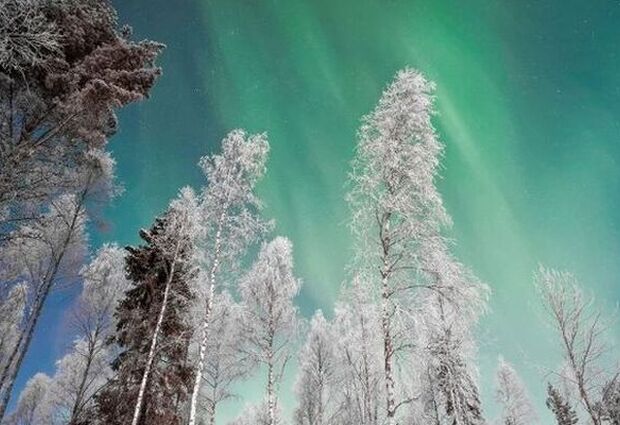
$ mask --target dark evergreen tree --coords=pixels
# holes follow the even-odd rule
[[[612,425],[620,425],[620,381],[617,376],[607,384],[604,389],[601,404],[602,418]]]
[[[564,398],[556,388],[549,384],[547,389],[548,397],[546,401],[547,406],[554,414],[558,425],[573,425],[578,423],[578,418],[576,412]]]
[[[185,313],[189,308],[193,295],[189,284],[195,272],[189,261],[192,249],[190,234],[191,220],[183,210],[174,206],[163,217],[157,219],[150,231],[141,230],[140,235],[145,242],[143,246],[127,248],[128,254],[126,262],[127,274],[133,285],[119,305],[115,314],[118,321],[116,332],[111,343],[116,343],[121,351],[113,363],[114,377],[97,398],[98,423],[109,425],[121,424],[152,425],[173,425],[181,423],[180,405],[186,400],[192,379],[192,371],[186,360],[191,332]]]

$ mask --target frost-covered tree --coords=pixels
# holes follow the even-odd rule
[[[378,425],[384,423],[385,413],[382,402],[384,398],[382,334],[380,324],[380,310],[368,292],[368,287],[358,279],[354,279],[353,284],[343,292],[343,301],[336,305],[333,326],[333,333],[337,337],[335,341],[335,351],[338,373],[336,377],[338,392],[335,423],[342,424]]]
[[[0,245],[9,237],[19,236],[13,231],[20,225],[40,218],[49,208],[49,203],[63,193],[80,192],[80,183],[74,180],[74,171],[83,163],[86,153],[94,149],[103,149],[107,140],[116,130],[116,109],[147,96],[160,72],[153,64],[163,46],[149,41],[131,42],[129,29],[118,29],[116,12],[107,0],[0,0]]]
[[[222,140],[221,153],[203,157],[199,162],[208,183],[201,193],[198,219],[199,225],[196,241],[196,255],[202,276],[199,301],[204,302],[203,319],[198,331],[198,354],[189,412],[189,425],[195,425],[197,420],[197,410],[205,365],[211,317],[215,296],[222,288],[226,282],[231,280],[230,274],[236,271],[239,263],[245,255],[248,246],[259,239],[269,226],[260,216],[261,203],[255,193],[255,186],[264,173],[269,146],[265,135],[247,135],[243,130],[233,130]]]
[[[243,347],[248,357],[267,369],[266,401],[269,425],[275,425],[280,422],[277,416],[277,396],[278,386],[287,363],[291,355],[293,341],[297,334],[299,320],[297,308],[292,301],[299,291],[300,283],[293,273],[292,245],[289,240],[283,237],[278,237],[268,243],[263,244],[255,262],[239,284],[239,291],[241,296],[244,316],[243,321]]]
[[[578,423],[578,418],[577,414],[568,401],[556,388],[549,384],[547,388],[547,392],[548,396],[546,402],[547,407],[552,411],[556,419],[557,425],[573,425]]]
[[[93,412],[93,398],[111,376],[109,364],[112,358],[103,341],[99,340],[94,349],[86,339],[81,338],[74,341],[69,352],[56,362],[56,369],[54,374],[51,378],[47,396],[49,408],[54,419],[54,424],[77,425],[88,423]]]
[[[461,307],[467,307],[473,298],[480,299],[482,286],[468,280],[461,280],[451,274],[461,266],[450,257],[447,242],[441,232],[451,222],[435,184],[443,148],[432,125],[434,85],[414,70],[406,69],[399,72],[383,93],[376,108],[364,118],[359,133],[359,139],[350,179],[352,188],[347,196],[352,212],[351,226],[357,241],[356,270],[366,282],[373,285],[380,300],[384,379],[387,423],[394,425],[399,407],[408,405],[412,400],[404,379],[398,379],[396,372],[399,353],[411,347],[410,316],[412,306],[420,306],[416,298],[421,288],[435,293],[435,302],[444,304],[451,300]],[[458,319],[466,322],[474,317]],[[436,338],[446,340],[446,334]],[[469,299],[460,295],[467,293]]]
[[[603,424],[602,414],[599,404],[604,394],[604,386],[618,371],[609,368],[609,363],[606,358],[609,352],[606,336],[609,324],[600,311],[594,308],[592,299],[583,293],[576,278],[569,273],[545,268],[541,266],[535,276],[535,281],[550,319],[551,324],[557,335],[564,361],[564,367],[556,373],[564,384],[570,386],[571,392],[574,392],[585,415],[593,425]]]
[[[250,368],[247,360],[240,349],[241,339],[241,324],[242,316],[240,307],[232,298],[228,292],[224,291],[220,294],[215,295],[213,310],[209,331],[205,362],[205,366],[202,372],[203,378],[203,384],[200,395],[200,405],[209,425],[214,425],[218,406],[220,402],[227,400],[235,396],[232,385],[240,379],[246,376]],[[201,321],[203,316],[198,316]]]
[[[55,23],[46,15],[46,2],[38,0],[0,0],[0,69],[7,73],[24,74],[34,66],[42,66],[51,55],[59,55],[61,46],[60,31]]]
[[[412,287],[418,243],[422,235],[436,232],[437,228],[448,220],[434,182],[442,147],[436,137],[431,123],[433,86],[415,71],[407,69],[398,73],[395,79],[383,93],[375,110],[364,118],[359,133],[359,139],[350,179],[352,187],[348,197],[352,213],[351,227],[357,239],[357,264],[363,279],[376,285],[376,292],[380,294],[381,326],[383,337],[383,361],[387,424],[394,424],[397,408],[395,366],[396,346],[401,342],[393,340],[402,303],[399,298],[407,296]]]
[[[463,355],[463,341],[454,335],[447,329],[444,333],[436,334],[431,340],[427,351],[431,357],[429,368],[429,373],[435,386],[433,391],[437,405],[437,415],[439,423],[470,425],[477,425],[485,423],[482,413],[482,408],[477,386],[472,375],[471,369],[466,362]]]
[[[51,201],[48,211],[36,221],[26,223],[13,232],[9,242],[0,247],[0,277],[8,285],[26,282],[29,287],[29,296],[26,316],[17,342],[14,346],[0,375],[0,388],[3,392],[0,402],[0,419],[4,415],[12,390],[14,381],[29,346],[42,310],[52,290],[60,284],[65,285],[75,282],[85,254],[85,227],[87,215],[87,209],[108,197],[113,189],[110,183],[113,179],[114,169],[114,162],[106,153],[99,151],[89,151],[80,166],[73,171],[75,181],[80,182],[80,191],[74,194],[64,194]]]
[[[185,313],[190,306],[193,297],[190,282],[195,273],[191,259],[195,201],[193,193],[186,188],[164,215],[157,219],[149,231],[143,230],[139,233],[145,244],[141,246],[128,248],[127,265],[128,277],[132,282],[132,287],[121,301],[116,312],[117,325],[114,340],[121,350],[113,365],[115,376],[97,396],[99,422],[107,424],[166,424],[172,425],[182,423],[178,405],[186,399],[192,377],[191,369],[185,361],[191,334],[191,327]]]
[[[267,401],[262,403],[247,406],[236,419],[229,423],[228,425],[268,425],[272,424]],[[281,417],[281,412],[278,406],[275,416],[278,418]]]
[[[0,403],[0,416],[2,418],[12,392],[14,381],[30,344],[44,305],[53,288],[58,284],[72,281],[75,277],[84,252],[84,233],[85,217],[79,200],[72,196],[66,196],[54,201],[51,209],[42,219],[32,225],[22,226],[19,230],[20,236],[4,247],[2,255],[10,263],[4,271],[8,273],[9,279],[27,283],[29,290],[26,316],[22,322],[17,340],[12,346],[0,375],[0,388],[2,392],[2,399]]]
[[[26,283],[18,283],[10,288],[7,292],[0,300],[0,370],[4,370],[8,363],[11,352],[15,346],[19,338],[21,325],[24,317],[28,294],[28,288]]]
[[[532,425],[538,422],[537,416],[525,386],[513,367],[500,356],[498,367],[496,374],[496,398],[502,409],[501,420],[501,425]]]
[[[52,418],[49,404],[48,403],[48,394],[51,378],[43,373],[38,373],[29,379],[21,393],[15,410],[6,420],[7,425],[31,425],[52,424]]]
[[[425,292],[417,295],[417,310],[415,314],[417,327],[417,343],[414,369],[419,369],[420,379],[425,395],[424,410],[435,423],[450,423],[477,424],[484,423],[479,393],[475,379],[477,372],[474,359],[476,350],[473,331],[479,316],[485,309],[487,288],[477,280],[471,272],[451,255],[447,241],[439,234],[422,239],[418,252],[422,278],[427,284]]]
[[[338,367],[334,348],[337,337],[332,331],[331,327],[319,309],[314,315],[310,324],[310,329],[306,341],[299,354],[298,373],[295,388],[298,404],[294,413],[295,425],[325,425],[334,424],[335,416],[337,411],[334,405],[340,390],[337,379]]]
[[[125,276],[125,256],[123,251],[114,245],[105,245],[97,251],[93,260],[81,272],[84,282],[83,291],[73,312],[72,324],[76,335],[76,339],[70,351],[57,363],[50,390],[58,416],[67,424],[74,425],[85,423],[93,411],[94,397],[111,377],[111,370],[109,366],[114,354],[114,347],[106,343],[112,334],[114,326],[113,313],[119,300],[129,288],[129,283]]]

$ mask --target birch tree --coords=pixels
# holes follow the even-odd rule
[[[7,366],[12,349],[16,344],[19,338],[21,325],[24,318],[28,294],[28,288],[26,283],[18,283],[8,289],[6,294],[0,302],[0,370],[4,370]]]
[[[335,423],[342,424],[378,425],[384,423],[385,417],[382,400],[384,399],[382,334],[380,324],[380,311],[365,284],[356,278],[350,287],[343,291],[342,300],[336,306],[333,327],[337,339],[335,346],[338,374],[336,378],[339,391],[336,412]]]
[[[483,424],[484,420],[479,392],[476,381],[477,371],[475,363],[476,344],[472,334],[481,314],[485,311],[488,294],[488,288],[477,279],[470,270],[454,258],[450,252],[448,240],[439,233],[431,234],[421,238],[418,250],[418,257],[420,273],[418,282],[424,282],[425,288],[424,293],[418,293],[412,303],[416,306],[417,342],[417,364],[415,368],[419,369],[425,395],[425,413],[436,423]]]
[[[106,343],[113,333],[114,320],[112,316],[118,302],[129,287],[129,283],[125,276],[125,257],[123,251],[116,246],[107,244],[98,250],[93,260],[80,272],[84,280],[82,293],[72,315],[72,327],[75,332],[76,339],[69,353],[57,362],[49,392],[64,423],[75,425],[85,423],[89,415],[93,414],[94,397],[112,376],[109,365],[113,358],[114,347]]]
[[[310,329],[306,341],[299,354],[298,378],[294,386],[298,404],[294,413],[295,425],[325,425],[334,424],[334,417],[337,413],[334,403],[340,390],[337,383],[338,367],[334,348],[337,335],[332,332],[331,326],[326,320],[319,309],[314,315],[310,324]]]
[[[77,193],[70,195],[65,194],[54,200],[46,214],[39,220],[21,226],[7,244],[0,248],[0,261],[7,266],[2,269],[4,282],[8,284],[27,282],[30,291],[26,315],[20,331],[20,335],[9,356],[0,376],[0,388],[3,392],[0,404],[0,419],[4,416],[5,410],[11,395],[14,382],[30,343],[45,303],[53,289],[61,283],[65,285],[76,282],[85,252],[85,227],[87,216],[87,208],[93,209],[100,202],[108,198],[113,192],[114,162],[107,153],[99,151],[91,151],[81,160],[81,166],[74,170],[72,178],[81,189]]]
[[[501,424],[506,425],[530,425],[538,423],[538,418],[524,384],[512,366],[500,357],[498,367],[496,374],[496,398],[502,409],[501,420]]]
[[[215,296],[211,324],[209,331],[205,362],[205,367],[202,372],[204,381],[200,396],[201,409],[206,415],[208,424],[214,425],[219,403],[235,397],[232,386],[235,382],[247,376],[251,366],[243,354],[240,345],[242,343],[241,334],[242,329],[240,325],[242,319],[241,308],[232,298],[228,292],[225,291]]]
[[[10,280],[26,281],[29,288],[27,312],[19,328],[19,336],[11,348],[0,375],[0,388],[2,392],[2,398],[0,402],[0,417],[4,416],[5,410],[12,393],[14,382],[30,344],[44,305],[53,288],[59,284],[75,281],[78,268],[84,253],[84,234],[85,216],[78,199],[69,195],[55,201],[50,211],[39,221],[32,226],[24,226],[19,229],[20,236],[6,246],[3,253],[11,262],[11,266],[4,270],[9,272]]]
[[[51,419],[49,407],[47,399],[51,378],[43,373],[38,373],[29,379],[21,393],[15,411],[11,416],[7,418],[7,425],[28,425],[51,424]]]
[[[118,321],[115,341],[122,350],[113,365],[115,375],[111,382],[96,396],[101,423],[108,424],[126,424],[139,425],[164,423],[172,425],[181,423],[178,406],[187,396],[191,379],[191,371],[185,360],[191,335],[191,327],[184,312],[189,308],[193,296],[189,282],[195,273],[191,259],[195,201],[193,194],[189,189],[185,189],[178,200],[174,201],[164,216],[157,219],[150,231],[142,230],[139,234],[146,244],[136,248],[128,248],[127,265],[128,277],[134,284],[117,308],[116,317]]]
[[[202,324],[199,328],[198,359],[194,373],[194,381],[189,411],[189,425],[195,425],[197,420],[197,410],[205,366],[210,322],[215,296],[231,278],[230,273],[235,272],[249,245],[257,241],[270,225],[261,219],[259,214],[262,205],[255,193],[255,186],[265,172],[265,164],[269,147],[265,135],[247,135],[243,130],[233,130],[222,140],[221,153],[203,157],[199,162],[208,183],[201,193],[198,236],[196,242],[196,256],[204,278],[199,291],[204,304]]]
[[[430,373],[436,386],[434,392],[439,405],[438,415],[440,423],[471,425],[485,424],[482,414],[482,408],[477,386],[470,368],[463,357],[462,350],[463,341],[453,336],[449,330],[444,333],[436,335],[430,343],[429,352],[433,359],[430,368]]]
[[[599,406],[604,394],[604,385],[618,372],[610,367],[606,356],[610,353],[606,335],[609,325],[601,312],[594,308],[592,299],[584,294],[574,276],[569,273],[545,268],[541,266],[535,276],[536,284],[541,296],[552,326],[557,335],[564,361],[564,368],[555,372],[560,380],[574,391],[584,414],[593,425],[603,424],[602,412]]]
[[[238,417],[227,425],[268,425],[272,424],[267,401],[258,404],[246,406]],[[276,413],[276,417],[280,417],[281,413],[278,407]]]
[[[267,369],[266,397],[267,401],[268,425],[275,425],[281,422],[277,416],[277,396],[278,386],[291,355],[291,345],[296,335],[299,322],[297,308],[292,301],[299,291],[300,283],[293,273],[292,245],[289,240],[283,237],[278,237],[268,243],[263,244],[255,262],[239,284],[239,289],[242,301],[244,317],[243,326],[244,349],[250,358]]]
[[[383,342],[383,361],[387,424],[395,424],[398,407],[406,405],[410,400],[397,399],[402,380],[398,383],[395,372],[398,348],[409,345],[395,339],[411,337],[397,328],[403,327],[402,321],[416,289],[433,285],[433,281],[420,281],[420,273],[424,272],[420,259],[420,250],[424,248],[423,244],[433,240],[450,221],[435,185],[443,146],[438,139],[432,124],[434,85],[414,70],[406,69],[397,73],[395,79],[384,91],[375,109],[363,119],[350,179],[351,187],[348,198],[352,213],[351,227],[356,237],[356,269],[366,281],[374,285],[380,299]]]

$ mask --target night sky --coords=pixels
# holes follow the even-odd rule
[[[294,244],[297,273],[305,283],[298,302],[306,317],[319,307],[330,315],[351,254],[351,239],[346,224],[345,183],[361,115],[370,111],[397,70],[406,66],[418,68],[437,84],[437,113],[435,124],[446,146],[439,186],[455,224],[450,234],[456,241],[456,255],[494,290],[489,311],[479,327],[481,383],[486,411],[494,417],[493,375],[499,353],[516,366],[528,385],[545,424],[551,422],[544,406],[544,366],[553,366],[559,358],[544,324],[532,282],[532,273],[539,263],[572,271],[597,298],[602,307],[609,310],[620,301],[620,119],[620,2],[616,0],[137,0],[117,0],[120,22],[133,24],[135,38],[150,38],[168,45],[159,62],[165,71],[149,99],[120,113],[120,130],[110,143],[125,191],[105,212],[108,228],[91,235],[93,248],[105,241],[137,243],[137,229],[148,226],[183,184],[198,187],[204,183],[197,165],[200,156],[218,149],[220,139],[231,129],[243,128],[251,132],[267,132],[271,146],[268,174],[259,191],[267,206],[264,214],[277,220],[277,233],[288,236]],[[63,353],[69,340],[62,315],[73,294],[61,293],[50,304],[19,380],[20,386],[36,370],[52,371],[54,360]],[[223,405],[222,419],[229,419],[239,408],[239,402]],[[262,390],[262,376],[245,388],[245,393]],[[283,400],[290,411],[290,392],[285,382]]]

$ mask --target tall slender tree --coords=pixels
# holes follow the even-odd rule
[[[337,362],[334,348],[336,336],[320,310],[314,314],[310,324],[310,329],[306,341],[299,354],[298,378],[294,386],[298,404],[294,413],[295,425],[327,425],[334,424],[337,411],[333,405],[339,390],[337,386]]]
[[[577,279],[569,273],[545,268],[541,266],[535,276],[535,281],[554,329],[557,334],[565,367],[556,372],[563,383],[571,387],[577,396],[581,408],[593,425],[601,425],[603,421],[601,410],[599,406],[604,394],[604,385],[619,372],[611,368],[606,358],[610,354],[606,336],[609,324],[600,311],[594,308],[592,299],[586,296],[580,288]]]
[[[62,195],[51,203],[49,211],[39,220],[22,226],[14,232],[15,236],[6,244],[0,248],[0,261],[8,265],[3,271],[5,282],[27,282],[30,287],[28,311],[21,329],[20,336],[12,350],[0,376],[0,390],[3,391],[0,401],[0,418],[3,417],[12,392],[14,382],[30,343],[45,303],[53,289],[60,284],[64,285],[75,282],[85,253],[85,228],[87,208],[110,196],[113,186],[109,183],[113,180],[114,162],[107,153],[99,151],[90,151],[83,160],[80,167],[75,170],[74,180],[80,182],[81,190],[73,195]]]
[[[205,367],[202,372],[204,383],[201,393],[200,401],[201,409],[206,415],[207,423],[211,425],[215,424],[218,404],[234,397],[233,384],[248,374],[251,368],[251,364],[243,354],[240,346],[242,342],[241,333],[242,314],[240,306],[234,301],[229,293],[225,291],[215,296],[207,347],[207,354],[205,360]],[[200,322],[203,316],[198,315]]]
[[[197,410],[205,366],[209,334],[209,329],[215,296],[222,288],[225,282],[231,280],[230,274],[235,272],[249,245],[257,241],[270,225],[260,218],[261,203],[255,193],[255,186],[265,172],[265,164],[269,147],[265,135],[247,135],[243,130],[234,130],[228,134],[222,142],[221,153],[203,157],[200,163],[208,183],[201,193],[198,236],[196,240],[196,256],[204,279],[200,283],[200,301],[204,301],[203,316],[198,335],[198,360],[195,367],[192,392],[189,411],[189,425],[195,425],[197,421]]]
[[[504,425],[533,425],[539,421],[524,384],[512,366],[500,357],[496,377],[497,386],[496,397],[502,408],[501,423]]]
[[[0,370],[4,370],[8,364],[10,355],[18,340],[20,335],[20,329],[25,315],[28,295],[28,287],[26,283],[19,283],[9,287],[0,301]]]
[[[172,425],[182,423],[177,404],[186,399],[191,381],[191,369],[185,362],[187,347],[191,338],[191,327],[185,313],[189,307],[193,296],[190,281],[195,273],[191,258],[195,200],[193,194],[189,189],[185,189],[178,200],[174,201],[164,216],[157,219],[149,231],[144,230],[139,232],[146,245],[128,248],[127,266],[128,276],[133,285],[117,308],[117,330],[114,339],[122,351],[114,362],[115,376],[97,397],[100,423],[109,424],[127,424],[138,425],[153,424]]]
[[[53,418],[48,400],[48,396],[51,378],[43,373],[38,373],[29,379],[21,393],[14,412],[6,420],[7,425],[29,425],[52,424]]]
[[[283,237],[279,237],[263,245],[256,261],[241,281],[239,288],[244,310],[243,327],[244,348],[249,357],[267,369],[266,400],[267,398],[268,425],[275,425],[280,423],[277,413],[277,398],[278,386],[291,353],[291,346],[296,335],[299,321],[297,309],[292,301],[299,291],[300,283],[293,273],[292,245],[289,240]]]
[[[338,373],[336,380],[338,387],[336,423],[341,424],[355,423],[362,425],[378,425],[384,423],[385,417],[382,401],[384,397],[382,334],[380,324],[380,310],[368,290],[368,285],[356,278],[350,288],[345,288],[340,301],[335,307],[334,332],[337,337],[334,348],[336,357]]]
[[[93,414],[94,397],[111,377],[110,363],[115,353],[115,347],[106,343],[114,331],[113,313],[119,300],[129,288],[129,283],[125,276],[125,254],[116,245],[105,245],[97,251],[93,260],[81,272],[84,282],[83,290],[72,315],[72,327],[75,331],[76,339],[70,351],[57,363],[50,387],[50,392],[59,415],[68,425],[76,425],[86,423],[89,416]]]
[[[399,353],[411,347],[410,322],[410,306],[420,304],[414,301],[419,288],[431,289],[437,293],[447,285],[438,285],[436,273],[441,270],[426,268],[436,263],[435,255],[444,255],[445,240],[441,236],[442,229],[451,223],[435,184],[443,148],[432,125],[434,85],[415,70],[406,69],[397,73],[395,79],[384,91],[375,109],[363,119],[350,180],[352,186],[348,198],[352,213],[351,227],[357,240],[356,270],[365,281],[373,285],[380,300],[381,313],[380,317],[383,340],[383,368],[386,403],[385,410],[388,425],[396,424],[398,408],[409,404],[412,400],[405,388],[405,380],[396,376]],[[443,260],[442,266],[453,264]],[[446,340],[444,335],[438,339]]]
[[[421,238],[418,253],[420,272],[419,282],[423,282],[425,286],[423,293],[418,293],[412,303],[417,306],[417,354],[417,368],[422,377],[423,391],[427,392],[426,411],[435,423],[443,423],[480,424],[484,422],[478,388],[475,378],[477,374],[474,358],[476,345],[473,336],[473,330],[481,313],[485,311],[488,289],[466,267],[456,260],[450,252],[448,241],[439,233],[431,233]]]

